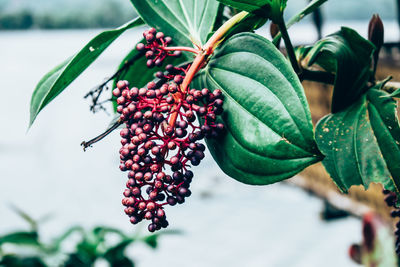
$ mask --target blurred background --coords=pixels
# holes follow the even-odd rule
[[[103,132],[113,117],[105,112],[93,114],[89,110],[89,103],[82,98],[92,88],[102,82],[114,72],[120,62],[139,40],[143,28],[133,29],[122,36],[86,71],[42,112],[31,129],[27,132],[30,97],[39,79],[52,68],[75,53],[104,28],[116,27],[130,20],[136,13],[128,0],[81,1],[77,0],[0,0],[0,86],[1,90],[0,113],[0,236],[13,231],[30,229],[28,224],[10,207],[15,206],[37,219],[47,217],[39,224],[40,238],[46,243],[73,225],[82,225],[86,230],[101,224],[120,229],[128,235],[146,236],[146,225],[132,226],[123,211],[121,200],[126,178],[119,170],[119,133],[115,132],[84,153],[79,144]],[[165,235],[161,234],[156,251],[139,242],[128,248],[127,255],[140,267],[160,265],[171,266],[229,266],[308,267],[312,266],[347,267],[358,266],[347,256],[350,244],[361,240],[361,220],[353,216],[342,216],[336,220],[322,220],[321,215],[327,207],[320,199],[290,183],[281,183],[264,187],[249,186],[239,183],[223,174],[208,154],[200,167],[195,167],[195,177],[192,187],[193,194],[184,205],[166,208],[171,229],[179,230],[179,233]],[[388,43],[398,42],[400,36],[397,21],[397,3],[393,0],[366,1],[330,0],[323,8],[321,34],[333,33],[342,25],[355,28],[363,36],[367,35],[368,21],[374,13],[379,13],[384,22],[386,30],[385,38]],[[290,33],[296,44],[304,44],[316,41],[318,34],[311,17],[291,29]],[[306,5],[307,1],[288,0],[288,18]],[[259,30],[260,35],[269,36],[268,27]],[[73,252],[75,247],[66,245],[65,251]],[[107,266],[107,262],[99,261],[97,266]],[[390,57],[398,59],[398,51]]]

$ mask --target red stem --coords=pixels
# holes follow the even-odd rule
[[[199,50],[193,48],[187,47],[163,47],[162,49],[165,51],[185,51],[190,52],[196,54],[200,53],[199,52]]]

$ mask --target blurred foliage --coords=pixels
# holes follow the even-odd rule
[[[350,257],[354,262],[367,267],[399,267],[398,259],[395,252],[395,242],[390,225],[386,224],[379,216],[373,213],[366,213],[363,218],[363,227],[362,231],[363,239],[360,244],[354,244],[350,247],[349,252]]]
[[[134,261],[126,255],[125,250],[135,242],[141,242],[147,244],[150,248],[155,249],[158,247],[158,240],[161,235],[179,233],[176,231],[164,231],[160,233],[145,236],[139,235],[127,235],[118,229],[104,226],[98,226],[88,230],[80,226],[73,226],[66,230],[60,235],[47,242],[43,242],[40,237],[39,227],[42,220],[36,220],[24,212],[14,207],[15,211],[30,225],[30,229],[23,231],[16,231],[0,236],[0,266],[5,267],[30,267],[63,266],[68,267],[93,266],[97,260],[101,259],[107,261],[111,266],[126,267],[131,267],[135,266]],[[67,250],[65,244],[70,247],[73,246],[73,250]]]
[[[132,6],[120,5],[120,1],[115,0],[101,1],[103,3],[90,5],[79,3],[74,6],[71,4],[63,6],[43,5],[43,8],[39,9],[32,7],[27,3],[21,3],[15,7],[12,2],[0,0],[0,29],[33,29],[35,28],[50,29],[95,28],[100,28],[115,27],[124,23],[132,19],[136,14]]]
[[[30,29],[34,28],[53,29],[60,28],[64,29],[79,28],[94,28],[115,27],[122,24],[136,16],[136,12],[132,7],[129,0],[101,0],[103,1],[89,0],[84,1],[78,0],[21,0],[17,1],[13,0],[0,0],[0,30],[9,29]],[[328,3],[322,10],[325,18],[329,20],[368,20],[371,14],[375,13],[379,13],[383,18],[392,20],[396,18],[395,0],[364,0],[362,4],[358,1],[336,0]],[[293,16],[297,10],[301,9],[308,0],[292,1],[285,12],[288,18]]]

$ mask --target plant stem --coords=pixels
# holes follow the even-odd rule
[[[248,12],[244,11],[242,11],[231,18],[222,25],[210,38],[204,46],[203,49],[205,51],[209,51],[207,50],[212,49],[211,53],[212,53],[216,46],[223,38],[226,33],[234,26],[245,18],[248,14]]]
[[[189,85],[193,79],[195,75],[199,70],[204,62],[207,56],[211,55],[218,44],[223,38],[226,33],[235,25],[241,21],[246,15],[247,17],[248,12],[242,11],[230,19],[226,22],[214,33],[203,47],[201,51],[197,56],[193,62],[187,73],[185,78],[182,83],[181,90],[184,94],[186,92]]]
[[[277,22],[279,28],[282,35],[283,40],[284,40],[288,56],[292,66],[294,70],[298,75],[301,73],[301,69],[298,64],[294,49],[288,33],[284,19],[283,20],[283,16],[278,23]]]
[[[82,147],[83,145],[83,150],[86,151],[86,148],[90,147],[90,146],[106,137],[109,134],[116,129],[121,125],[123,124],[122,121],[119,120],[115,123],[108,129],[103,133],[87,142],[85,141],[84,140],[81,144]]]
[[[166,51],[185,51],[190,52],[196,54],[198,54],[199,51],[196,49],[189,47],[164,47],[163,50]]]
[[[318,8],[323,4],[329,0],[313,0],[313,1],[309,3],[306,7],[297,14],[290,19],[286,26],[288,30],[288,28],[289,28],[296,23],[300,21],[306,16],[310,14]],[[276,45],[279,41],[281,37],[281,34],[277,34],[274,38],[273,43]]]
[[[318,82],[326,84],[334,84],[335,79],[335,75],[331,73],[323,71],[313,71],[305,69],[303,69],[301,74],[299,77],[301,81],[305,80]]]
[[[207,42],[198,53],[187,73],[180,87],[181,92],[186,93],[189,86],[197,72],[199,71],[208,57],[208,56],[212,54],[217,45],[222,41],[226,33],[234,26],[245,18],[248,14],[248,12],[242,11],[231,18],[220,27],[210,38]],[[171,115],[169,123],[170,126],[174,127],[178,116],[178,111],[174,105],[173,110],[175,111]]]

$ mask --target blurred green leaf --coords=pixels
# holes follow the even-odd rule
[[[74,254],[69,254],[67,259],[63,265],[65,267],[84,267],[93,266],[94,260],[93,262],[89,260],[85,260],[85,258],[84,256],[84,261],[79,253],[72,253]]]
[[[263,17],[270,19],[276,23],[281,17],[285,8],[286,8],[287,0],[217,0],[226,5],[255,14],[255,15]]]
[[[225,34],[224,39],[225,40],[229,40],[229,38],[236,34],[244,32],[253,32],[263,26],[268,20],[267,18],[258,16],[251,13],[250,13],[245,16],[245,17],[241,22],[236,24]],[[211,37],[214,32],[213,32],[207,37]]]
[[[0,266],[5,267],[45,267],[47,266],[40,257],[22,257],[14,255],[6,255],[1,258],[0,262]]]
[[[158,244],[158,242],[159,234],[152,234],[154,235],[150,235],[144,238],[143,241],[148,245],[154,249],[157,248]]]
[[[94,61],[95,61],[104,50],[125,31],[132,28],[143,24],[143,21],[139,18],[137,18],[116,29],[102,32],[85,45],[83,49],[74,56],[56,67],[44,76],[39,82],[32,95],[30,110],[30,122],[29,126],[31,126],[36,118],[39,112],[58,95],[74,80]]]
[[[40,244],[38,238],[38,233],[36,232],[26,232],[20,231],[22,232],[14,232],[6,235],[0,236],[0,245],[7,243],[19,245],[27,245],[40,246]]]
[[[104,237],[107,234],[112,233],[116,234],[122,238],[127,238],[126,234],[124,233],[120,230],[116,228],[109,227],[103,226],[98,226],[93,229],[93,233],[98,236]]]
[[[153,234],[143,237],[142,240],[143,241],[148,245],[154,249],[157,248],[158,244],[158,240],[161,236],[170,235],[182,234],[182,231],[176,230],[165,230],[162,232]]]
[[[104,258],[113,266],[129,267],[134,266],[133,262],[126,257],[125,254],[125,249],[135,240],[133,239],[127,239],[122,241],[113,247],[107,250],[105,254],[104,253]]]
[[[29,224],[33,232],[38,230],[38,225],[36,220],[34,219],[28,214],[27,213],[16,206],[15,205],[11,205],[11,209],[16,213]]]
[[[68,229],[61,235],[52,241],[51,246],[52,249],[56,251],[60,249],[61,244],[69,237],[73,234],[77,232],[81,233],[82,235],[84,234],[84,230],[82,227],[78,226],[73,226]]]
[[[362,37],[355,31],[349,28],[342,27],[340,31],[326,37],[316,43],[305,57],[302,65],[310,66],[316,64],[320,66],[328,72],[336,74],[334,89],[332,100],[332,113],[338,112],[351,105],[359,99],[368,89],[366,85],[371,75],[370,71],[374,47],[372,43]]]
[[[220,2],[224,4],[240,10],[243,10],[248,12],[253,13],[259,16],[267,17],[269,16],[272,2],[277,2],[274,0],[217,0]]]

